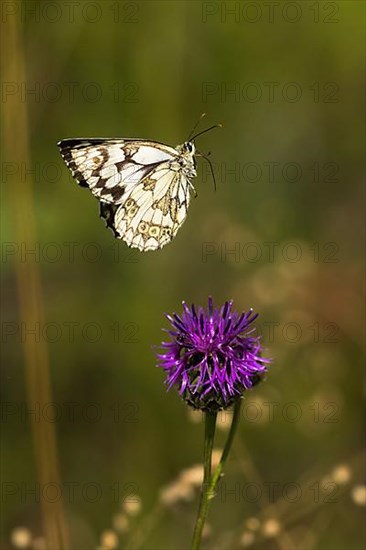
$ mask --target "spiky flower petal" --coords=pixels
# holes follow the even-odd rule
[[[183,301],[183,312],[180,316],[176,314],[166,316],[174,329],[167,331],[172,341],[162,343],[163,353],[158,353],[159,365],[167,374],[166,383],[169,389],[173,386],[177,386],[180,394],[189,404],[195,408],[207,411],[215,411],[226,408],[262,379],[270,360],[262,358],[261,353],[260,337],[255,335],[255,328],[251,327],[258,315],[251,309],[246,313],[240,314],[232,309],[232,301],[228,301],[220,308],[214,308],[212,298],[209,297],[207,310],[193,305],[189,308]]]

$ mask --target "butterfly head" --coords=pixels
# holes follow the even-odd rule
[[[191,141],[187,141],[182,145],[182,149],[181,150],[182,154],[187,154],[191,156],[194,156],[196,150],[195,147],[194,143]]]

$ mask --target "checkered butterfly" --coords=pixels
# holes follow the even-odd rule
[[[155,250],[161,248],[173,239],[186,217],[190,201],[191,190],[196,193],[190,179],[196,176],[195,146],[193,141],[201,132],[181,145],[174,148],[158,142],[136,139],[95,138],[65,139],[58,143],[62,157],[80,186],[88,187],[100,203],[100,216],[106,220],[106,225],[113,230],[115,237],[122,239],[132,248],[137,248],[141,251]]]

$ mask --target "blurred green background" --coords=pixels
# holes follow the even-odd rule
[[[225,489],[212,504],[206,548],[235,548],[362,549],[365,539],[362,524],[364,493],[362,461],[363,328],[362,279],[364,256],[362,214],[363,200],[364,123],[362,53],[364,41],[364,3],[356,1],[320,2],[232,2],[160,1],[106,2],[2,2],[4,31],[15,18],[20,25],[26,74],[25,82],[3,82],[3,109],[11,97],[28,110],[30,162],[11,164],[12,158],[3,159],[3,283],[3,425],[3,523],[1,548],[19,547],[17,527],[28,528],[36,540],[28,544],[42,549],[40,512],[42,496],[25,493],[38,482],[31,426],[41,417],[55,427],[66,519],[70,532],[72,550],[115,546],[114,534],[125,520],[113,517],[119,512],[130,520],[118,543],[121,548],[171,549],[188,547],[199,495],[187,503],[161,504],[161,490],[178,478],[181,471],[202,460],[203,423],[194,419],[174,390],[166,394],[163,373],[155,367],[154,347],[165,337],[160,328],[169,326],[162,313],[181,310],[181,300],[205,305],[210,294],[219,306],[230,297],[239,311],[253,307],[260,315],[258,325],[268,355],[274,359],[266,380],[246,397],[242,422],[224,478]],[[56,141],[68,137],[141,137],[175,145],[183,142],[202,111],[208,113],[200,128],[221,122],[224,126],[197,139],[197,148],[211,155],[217,182],[216,193],[206,163],[198,160],[197,199],[193,199],[187,220],[172,243],[153,254],[131,251],[104,228],[95,198],[73,181],[57,150]],[[23,349],[27,328],[20,314],[15,272],[32,264],[40,271],[45,319],[39,323],[37,338],[47,344],[54,404],[28,415]],[[36,231],[35,255],[27,254],[13,231],[14,187],[33,186]],[[223,442],[225,425],[220,419],[217,447]],[[142,508],[135,517],[132,509],[138,495]],[[288,495],[293,487],[301,488],[293,502]],[[75,486],[73,498],[64,483]]]

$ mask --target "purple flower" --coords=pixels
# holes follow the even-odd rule
[[[166,315],[174,330],[167,331],[172,341],[162,343],[163,353],[157,354],[160,364],[167,375],[165,382],[169,389],[176,385],[182,397],[193,407],[208,411],[215,411],[226,408],[260,381],[266,371],[266,364],[271,361],[261,357],[260,337],[253,334],[256,329],[251,326],[259,314],[254,314],[252,309],[242,314],[232,310],[232,301],[226,302],[220,309],[214,307],[210,296],[207,310],[201,307],[196,308],[193,304],[190,309],[183,301],[183,315]]]

